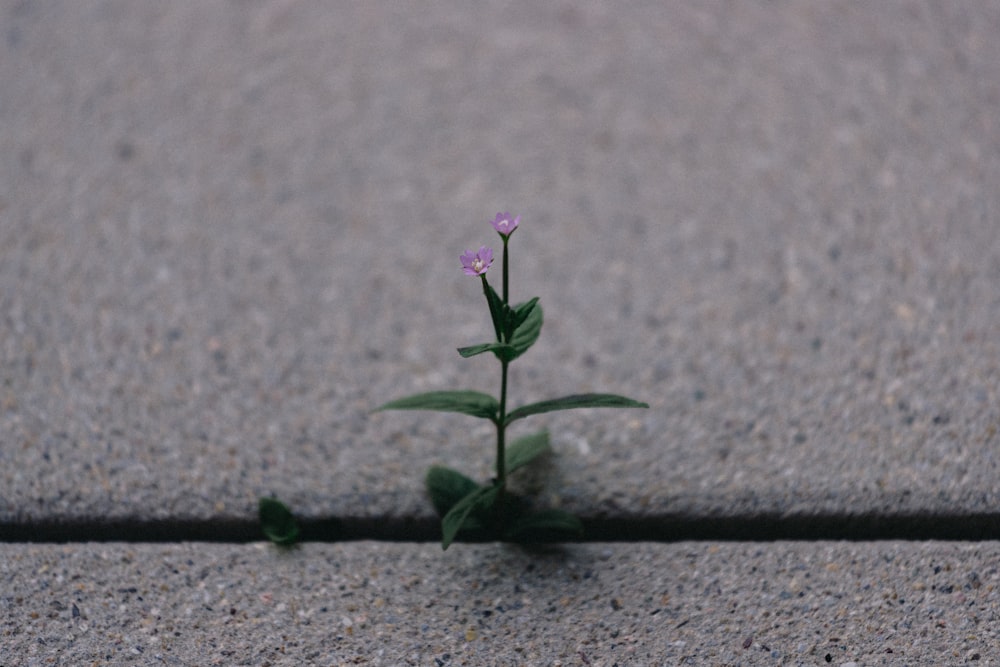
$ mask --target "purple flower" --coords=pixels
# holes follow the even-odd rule
[[[495,220],[491,221],[491,223],[495,230],[503,236],[508,237],[517,227],[519,225],[520,217],[512,218],[510,213],[497,213]]]
[[[465,274],[471,276],[484,275],[492,263],[493,259],[493,252],[491,248],[483,246],[475,253],[469,249],[461,255],[461,261]]]

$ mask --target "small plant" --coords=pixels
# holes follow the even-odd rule
[[[492,321],[495,339],[490,342],[459,348],[458,353],[465,359],[488,352],[495,354],[501,365],[499,398],[472,390],[438,391],[418,394],[392,401],[381,406],[376,410],[427,410],[459,413],[488,420],[496,426],[496,477],[483,486],[451,468],[434,466],[426,474],[426,483],[431,500],[442,519],[442,548],[447,549],[461,531],[501,539],[521,541],[537,536],[582,534],[582,524],[574,515],[555,509],[530,512],[523,500],[508,493],[508,476],[550,450],[548,433],[543,431],[506,443],[507,428],[515,421],[532,415],[576,408],[648,408],[647,404],[613,394],[580,394],[523,405],[511,410],[508,404],[508,367],[537,341],[544,320],[538,297],[512,306],[509,299],[509,239],[520,223],[520,216],[513,219],[509,213],[499,213],[491,223],[503,242],[502,273],[502,291],[499,295],[487,281],[486,274],[493,264],[493,250],[483,245],[477,252],[467,251],[460,258],[465,275],[480,278]]]
[[[299,538],[299,526],[291,512],[283,503],[272,497],[260,497],[258,504],[258,513],[261,529],[265,536],[273,543],[283,547],[289,547],[295,544]]]

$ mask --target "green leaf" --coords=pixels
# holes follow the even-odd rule
[[[291,546],[297,541],[299,534],[299,528],[297,522],[289,509],[277,499],[263,497],[259,499],[258,508],[259,518],[263,534],[272,542],[281,546]]]
[[[505,328],[507,306],[493,288],[484,280],[484,291],[489,307],[497,341],[501,341],[501,335]]]
[[[433,505],[439,516],[445,516],[458,502],[480,487],[477,483],[468,477],[452,469],[440,466],[432,466],[428,471],[425,478],[425,483]]]
[[[555,411],[583,408],[649,408],[648,404],[614,394],[579,394],[535,403],[523,406],[512,411],[506,417],[505,425],[524,417],[532,415]]]
[[[512,331],[516,331],[526,320],[536,306],[539,300],[539,297],[535,297],[527,302],[518,305],[513,309],[512,326]]]
[[[375,411],[390,410],[427,410],[458,413],[488,419],[496,423],[499,411],[499,404],[492,396],[476,391],[461,390],[459,391],[438,391],[418,394],[392,401],[379,407]]]
[[[541,307],[535,299],[534,306],[528,307],[529,302],[518,307],[518,309],[526,308],[527,312],[523,321],[514,332],[509,342],[510,349],[495,352],[500,360],[509,362],[519,357],[531,347],[538,339],[543,322],[543,313]]]
[[[547,431],[542,431],[538,433],[520,438],[509,445],[505,451],[506,470],[508,474],[526,465],[538,457],[551,451],[549,443],[549,435]]]
[[[503,310],[505,339],[503,340],[511,341],[515,332],[526,320],[536,306],[539,298],[535,296],[534,298],[513,308],[505,305]]]
[[[530,514],[515,522],[507,532],[508,538],[523,538],[535,535],[541,535],[547,537],[560,536],[558,535],[577,537],[581,536],[584,531],[581,521],[575,516],[565,511],[554,509],[549,509]]]
[[[493,342],[495,343],[489,343],[476,345],[460,348],[458,348],[458,352],[463,358],[467,358],[490,351],[503,351],[510,347],[510,345],[503,343]]]
[[[460,530],[467,524],[467,520],[473,512],[479,512],[492,506],[497,496],[498,488],[494,485],[480,487],[468,494],[457,503],[453,507],[442,519],[442,547],[445,551],[454,540]]]

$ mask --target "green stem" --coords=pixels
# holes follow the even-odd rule
[[[497,448],[496,455],[497,459],[496,466],[498,491],[496,499],[495,512],[495,519],[498,532],[503,534],[505,518],[504,513],[506,486],[505,426],[506,416],[507,373],[508,362],[503,361],[502,366],[501,387],[499,411],[499,418],[497,422]]]
[[[504,304],[509,305],[508,286],[508,237],[504,237],[503,260],[502,294]]]
[[[497,458],[496,465],[498,490],[495,509],[497,529],[502,534],[504,528],[505,518],[504,513],[506,489],[505,425],[506,419],[506,404],[508,377],[508,361],[501,361],[501,385],[499,405],[499,418],[497,424]],[[503,237],[504,244],[503,253],[502,292],[502,299],[505,306],[509,306],[508,255],[508,237]]]

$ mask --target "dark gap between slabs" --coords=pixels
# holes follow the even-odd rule
[[[766,514],[718,517],[668,516],[583,519],[586,534],[574,542],[777,541],[859,541],[904,540],[986,541],[1000,539],[1000,513],[952,514],[928,514],[902,515],[790,515]],[[94,519],[0,523],[0,543],[27,543],[131,542],[136,543],[196,542],[245,543],[266,540],[256,519],[190,519],[150,520],[130,519],[110,520]],[[368,540],[392,542],[432,542],[440,540],[440,522],[433,518],[394,518],[388,519],[343,517],[323,519],[300,519],[301,542],[335,542]],[[458,542],[484,542],[486,537],[473,536]],[[535,542],[546,542],[543,536]]]

